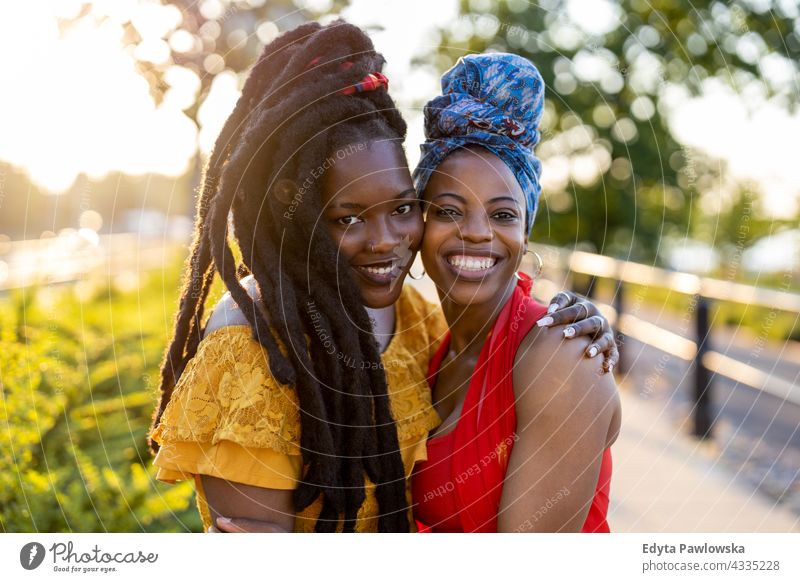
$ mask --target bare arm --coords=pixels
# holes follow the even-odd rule
[[[264,528],[257,531],[293,532],[295,519],[293,503],[293,490],[269,489],[237,483],[202,474],[201,479],[213,524],[219,525],[217,518],[222,517],[250,522],[260,522]],[[246,531],[255,531],[253,528]]]
[[[599,475],[603,451],[616,440],[621,416],[619,400],[613,375],[603,373],[600,362],[582,357],[589,342],[588,338],[565,342],[562,325],[552,328],[536,328],[530,332],[517,353],[514,375],[518,439],[513,448],[503,488],[498,521],[498,531],[580,532],[590,508]]]

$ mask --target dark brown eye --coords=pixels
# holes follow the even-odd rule
[[[342,217],[336,220],[338,223],[344,226],[350,226],[364,221],[358,217],[354,215],[349,216]]]
[[[518,217],[514,213],[507,211],[497,211],[493,216],[493,218],[506,221],[515,219]]]
[[[402,215],[410,213],[412,210],[412,204],[408,203],[409,204],[404,204],[400,206],[395,210],[393,214]]]
[[[445,218],[453,218],[459,214],[455,209],[447,208],[441,208],[436,210],[436,215]]]

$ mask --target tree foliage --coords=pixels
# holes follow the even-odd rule
[[[459,20],[443,29],[436,65],[443,70],[465,53],[492,50],[517,52],[531,59],[541,71],[548,88],[542,143],[537,151],[546,161],[544,203],[534,231],[535,239],[569,245],[586,240],[601,252],[641,260],[654,258],[663,237],[692,234],[699,211],[699,194],[713,186],[715,162],[680,144],[672,135],[668,121],[673,107],[692,95],[701,94],[711,78],[728,84],[739,92],[751,87],[791,109],[797,102],[797,60],[800,55],[800,24],[796,2],[740,0],[731,3],[676,0],[621,0],[617,3],[546,0],[536,4],[523,0],[461,0]],[[609,6],[613,15],[608,26],[588,12],[600,5]]]

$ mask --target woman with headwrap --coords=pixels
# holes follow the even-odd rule
[[[434,405],[443,422],[428,441],[427,461],[417,465],[412,483],[416,519],[422,528],[434,531],[565,531],[608,532],[606,517],[611,473],[610,447],[620,428],[620,407],[614,379],[593,360],[576,357],[583,349],[597,350],[589,341],[563,342],[576,332],[572,326],[559,331],[548,328],[548,309],[530,297],[532,278],[519,271],[537,211],[541,162],[533,155],[544,99],[544,85],[538,70],[526,59],[509,53],[464,56],[442,79],[443,94],[429,102],[425,109],[426,140],[415,176],[417,188],[425,200],[426,226],[421,252],[426,271],[436,284],[449,330],[433,359],[428,374]]]

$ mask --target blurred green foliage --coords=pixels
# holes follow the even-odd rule
[[[561,187],[546,189],[534,234],[537,241],[572,246],[577,242],[590,243],[598,252],[636,261],[651,261],[665,237],[694,237],[718,247],[744,244],[785,227],[796,226],[796,221],[777,222],[759,218],[757,207],[749,218],[747,240],[741,241],[741,201],[750,196],[745,185],[721,214],[707,212],[700,202],[704,193],[720,188],[720,164],[679,143],[671,134],[668,122],[670,110],[677,103],[702,92],[706,81],[713,78],[737,91],[749,89],[763,94],[788,108],[795,108],[798,94],[795,85],[800,54],[800,20],[795,2],[652,0],[597,1],[611,7],[612,16],[607,25],[587,13],[597,13],[591,2],[504,0],[460,0],[460,17],[440,30],[440,50],[432,59],[420,59],[443,71],[466,52],[509,51],[528,57],[538,66],[548,88],[539,156],[573,165]],[[592,162],[600,171],[596,173],[575,171],[575,162]]]
[[[156,402],[160,361],[168,339],[177,302],[181,264],[178,258],[165,270],[141,276],[140,288],[124,292],[107,283],[90,280],[57,288],[28,288],[0,297],[0,492],[0,528],[5,532],[163,532],[202,531],[191,482],[170,485],[157,482],[145,438]]]

